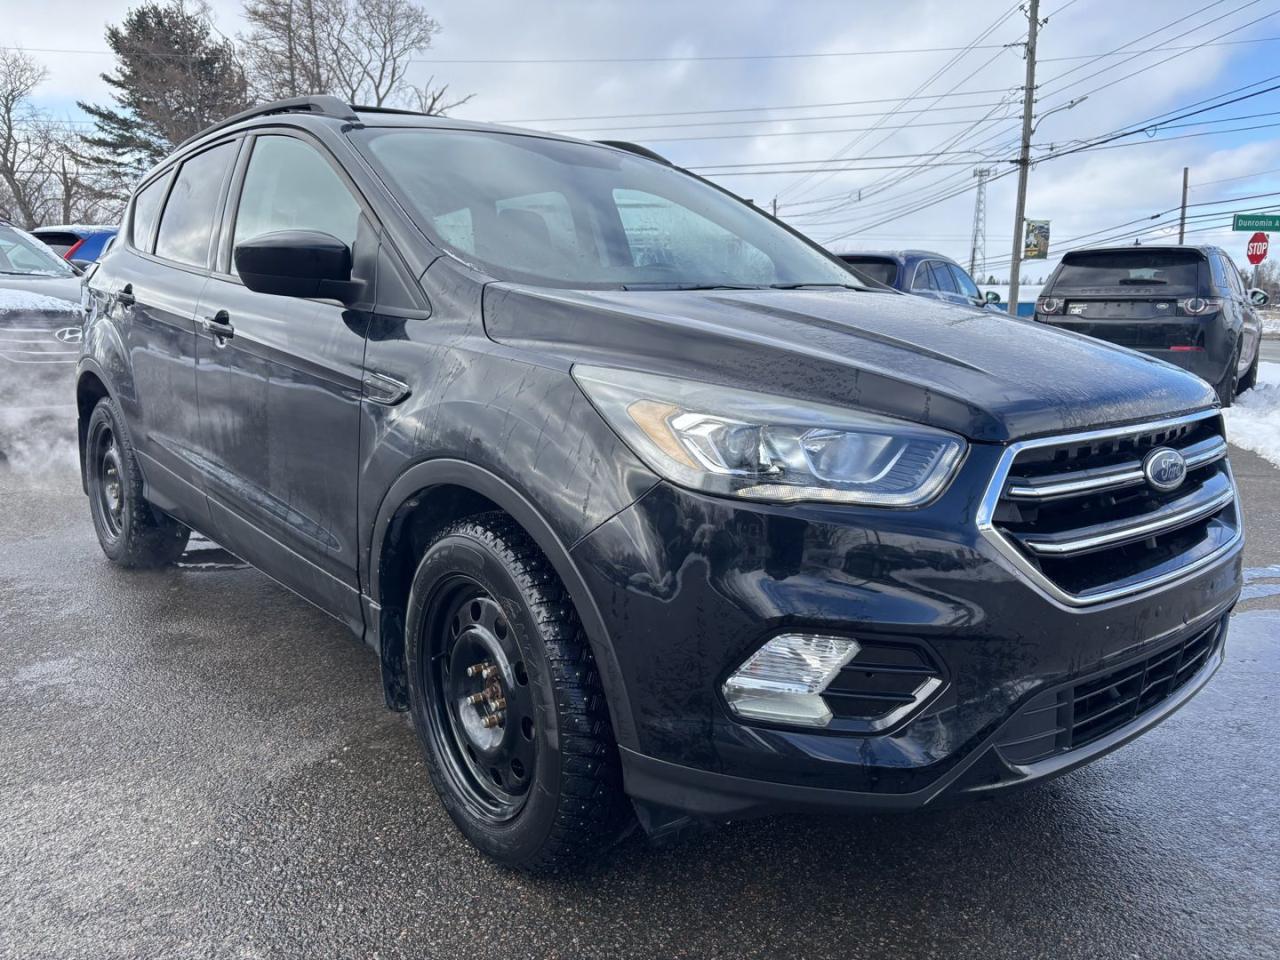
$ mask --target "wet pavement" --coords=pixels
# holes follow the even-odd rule
[[[0,951],[2,958],[272,957],[689,957],[1260,958],[1280,955],[1280,766],[1276,746],[1280,651],[1280,472],[1250,453],[1232,452],[1249,526],[1249,596],[1234,618],[1226,663],[1207,690],[1165,724],[1093,766],[1022,794],[950,810],[895,816],[775,819],[736,825],[671,849],[655,850],[633,836],[586,879],[535,881],[494,868],[463,842],[433,795],[405,717],[384,711],[375,657],[332,621],[207,542],[195,542],[179,568],[135,574],[110,567],[97,547],[67,449],[55,446],[0,472]]]

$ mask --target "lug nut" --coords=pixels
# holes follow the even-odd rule
[[[486,693],[481,692],[473,694],[468,697],[466,702],[470,705],[476,706],[487,699]]]
[[[492,728],[499,725],[501,721],[501,717],[496,714],[490,714],[482,718],[481,722],[483,727],[488,728]]]
[[[486,661],[472,665],[467,669],[466,674],[468,677],[482,675],[488,670],[493,669],[493,665]]]
[[[482,678],[486,680],[492,680],[498,678],[499,674],[498,666],[486,663],[483,667],[481,674]]]
[[[505,699],[501,696],[495,696],[493,697],[487,698],[487,707],[493,712],[498,713],[505,709],[506,704]]]

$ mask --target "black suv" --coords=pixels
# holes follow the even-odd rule
[[[171,562],[195,528],[333,615],[378,652],[388,706],[410,712],[440,798],[467,838],[499,861],[532,869],[570,865],[611,843],[634,819],[653,835],[780,809],[907,808],[1041,780],[1099,756],[1154,725],[1198,692],[1221,661],[1228,614],[1240,592],[1242,534],[1220,414],[1205,383],[1163,363],[1048,326],[861,289],[839,261],[747,203],[639,149],[303,98],[239,115],[184,144],[137,187],[121,235],[93,279],[77,387],[84,484],[102,549],[125,567]]]
[[[1238,269],[1225,252],[1213,246],[1129,246],[1081,250],[1066,254],[1045,285],[1037,301],[1034,319],[1131,348],[1192,371],[1213,385],[1222,405],[1230,405],[1237,393],[1254,386],[1261,349],[1261,320],[1254,308],[1269,302],[1264,290],[1245,290]]]

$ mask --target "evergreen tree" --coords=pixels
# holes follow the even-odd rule
[[[206,6],[192,7],[186,0],[149,0],[128,12],[121,25],[108,27],[105,40],[117,59],[115,72],[101,75],[112,90],[114,105],[78,104],[95,122],[95,132],[84,137],[87,161],[131,182],[183,141],[216,121],[248,107],[250,98],[245,72],[232,42],[216,33]]]

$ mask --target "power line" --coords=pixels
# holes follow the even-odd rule
[[[629,125],[618,125],[588,128],[578,128],[556,131],[565,134],[595,133],[618,130],[658,129],[696,127],[760,124],[874,117],[886,115],[891,111],[873,111],[867,112],[840,114],[827,114],[811,116],[777,117],[766,117],[731,120],[705,120],[688,122],[660,123]],[[899,112],[907,114],[933,113],[989,107],[995,105],[991,103],[977,103],[904,111]]]
[[[925,90],[953,66],[959,63],[970,50],[966,49],[951,58],[942,66],[917,86],[903,103],[904,105],[921,96]],[[970,49],[983,41],[1008,20],[1018,8],[1016,4],[1003,12],[969,43]],[[779,196],[805,189],[810,190],[816,185],[813,174],[807,174],[785,188]],[[843,156],[853,149],[866,137],[866,133],[862,133],[837,151],[837,156]],[[970,78],[966,78],[946,92],[953,93]],[[818,174],[819,182],[830,178]],[[986,64],[978,69],[985,68]]]
[[[711,108],[698,110],[668,111],[580,116],[549,117],[494,121],[506,124],[519,124],[641,118],[647,117],[686,116],[720,113],[732,113],[798,109],[840,107],[884,103],[903,103],[909,98],[899,97],[873,98],[847,101],[819,103],[725,108]],[[982,90],[973,90],[935,96],[976,96],[1007,92],[1005,87]]]

